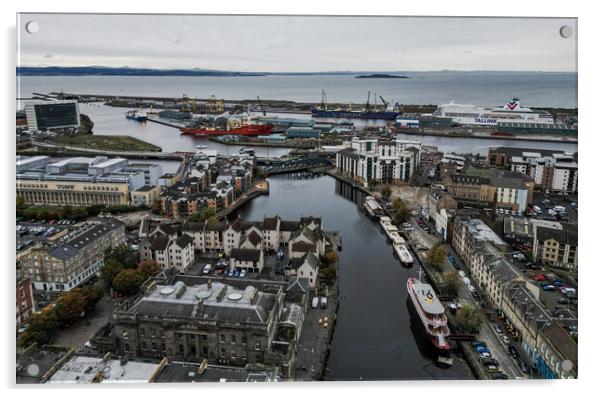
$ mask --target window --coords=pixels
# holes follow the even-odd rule
[[[247,344],[247,336],[243,334],[242,337],[242,344]]]
[[[225,336],[224,334],[220,334],[220,342],[225,343]]]
[[[236,359],[237,358],[236,351],[231,351],[231,357],[232,359]]]
[[[206,334],[202,334],[201,336],[201,340],[204,342],[208,341],[206,340],[208,339]]]
[[[225,358],[226,354],[226,352],[225,348],[221,348],[220,351],[220,356],[223,358]]]
[[[256,341],[255,345],[255,349],[258,350],[260,350],[261,346],[261,342],[260,341]]]
[[[142,350],[147,350],[147,346],[146,342],[141,342],[141,346]]]
[[[140,331],[140,335],[142,336],[146,336],[146,332],[145,328],[142,328],[141,326]]]
[[[231,337],[231,343],[236,343],[236,335],[232,334]]]
[[[181,344],[179,344],[178,347],[178,351],[181,353],[185,352],[184,351],[184,346]]]
[[[124,350],[125,352],[129,352],[130,351],[129,344],[124,344]]]

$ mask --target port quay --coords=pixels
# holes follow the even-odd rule
[[[576,109],[522,107],[517,97],[498,107],[471,107],[480,117],[457,119],[453,105],[399,105],[369,95],[367,104],[314,103],[260,99],[234,100],[66,93],[51,91],[18,99],[26,106],[17,116],[17,197],[22,197],[17,224],[19,266],[39,302],[52,306],[61,292],[104,282],[99,266],[73,280],[53,281],[42,270],[44,254],[67,266],[66,255],[86,262],[77,252],[93,243],[96,252],[123,245],[135,264],[155,262],[160,269],[131,291],[121,288],[117,272],[98,309],[52,335],[53,344],[25,346],[19,353],[24,363],[40,354],[57,359],[37,381],[62,382],[73,365],[110,366],[111,359],[122,365],[149,365],[148,381],[194,381],[267,379],[271,380],[532,379],[576,377],[577,365],[554,366],[552,362],[576,362],[577,132]],[[67,118],[84,114],[94,125],[84,133],[78,117],[69,127],[45,128],[42,107],[55,105]],[[542,328],[523,313],[516,295],[548,322]],[[563,245],[563,257],[542,253],[551,239]],[[509,112],[525,121],[516,124],[503,118]],[[93,264],[108,263],[110,252]],[[543,346],[562,346],[542,354]],[[27,340],[27,326],[18,331]]]

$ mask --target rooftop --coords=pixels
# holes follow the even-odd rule
[[[105,359],[98,357],[76,356],[66,363],[49,379],[48,383],[148,383],[159,367],[159,363],[151,363],[131,361],[123,361],[112,359]]]

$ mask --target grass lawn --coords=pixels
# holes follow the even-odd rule
[[[81,147],[85,148],[112,151],[161,151],[160,147],[129,136],[120,136],[88,135],[77,135],[75,136],[60,136],[53,139],[52,143],[56,144]]]

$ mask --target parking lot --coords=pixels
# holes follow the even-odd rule
[[[53,220],[49,221],[31,219],[16,223],[16,251],[19,252],[24,250],[39,241],[55,236],[62,231],[72,229],[70,228],[77,223],[73,220],[61,220],[57,221]]]

